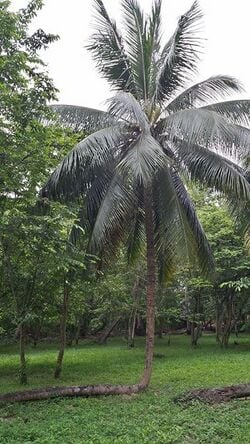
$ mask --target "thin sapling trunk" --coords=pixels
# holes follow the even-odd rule
[[[64,281],[63,300],[61,316],[60,323],[60,346],[58,354],[54,376],[56,379],[59,378],[62,370],[62,366],[64,354],[66,343],[66,335],[67,317],[68,313],[69,295],[69,284],[65,275]]]

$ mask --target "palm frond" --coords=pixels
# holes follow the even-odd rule
[[[203,273],[208,275],[211,273],[213,273],[215,264],[210,246],[204,231],[196,213],[193,203],[179,175],[172,169],[171,174],[176,193],[180,203],[181,208],[186,218],[187,222],[194,237],[197,247],[196,256],[197,254],[198,263]]]
[[[150,134],[146,133],[147,134],[140,134],[137,138],[127,149],[122,159],[117,166],[117,169],[125,176],[130,176],[140,183],[146,184],[152,181],[154,174],[159,170],[167,166],[169,161],[168,157],[164,153],[161,147],[155,139]]]
[[[96,252],[104,249],[115,252],[117,245],[127,232],[128,226],[128,218],[133,213],[134,207],[136,204],[136,195],[134,191],[133,186],[129,186],[128,180],[123,177],[119,172],[116,172],[110,182],[97,214],[94,226],[93,227],[90,244],[91,251]]]
[[[91,175],[89,174],[90,178],[89,179],[90,185],[86,191],[86,204],[86,217],[91,230],[92,230],[102,201],[104,197],[112,178],[115,163],[115,159],[110,158],[109,162],[105,163],[105,166],[102,166],[94,168]]]
[[[165,118],[164,122],[159,122],[159,126],[165,126],[165,133],[162,134],[169,140],[174,140],[176,136],[191,144],[199,144],[203,146],[209,146],[224,153],[231,154],[242,151],[242,153],[249,151],[249,131],[245,128],[235,125],[230,124],[225,117],[209,109],[203,108],[199,108],[197,109],[193,109],[180,111]]]
[[[157,170],[164,167],[170,161],[155,138],[151,135],[151,131],[149,121],[140,104],[130,93],[118,93],[109,103],[109,113],[118,121],[123,118],[133,131],[130,138],[128,138],[126,146],[123,147],[122,157],[116,168],[124,174],[132,177],[137,181],[145,184],[150,181]]]
[[[145,132],[150,132],[150,128],[148,119],[142,108],[140,104],[132,94],[122,92],[117,94],[112,98],[108,102],[109,106],[108,110],[110,115],[117,121],[121,120],[132,126],[137,126],[141,130]]]
[[[87,48],[92,54],[94,60],[99,71],[108,82],[117,90],[130,91],[136,94],[135,86],[130,61],[125,51],[122,38],[118,31],[115,21],[110,18],[107,12],[102,0],[95,0],[96,22],[96,32],[92,35],[90,43]]]
[[[131,216],[131,226],[128,233],[127,246],[127,255],[129,264],[134,264],[138,257],[143,252],[143,248],[146,243],[146,239],[144,226],[145,220],[143,204],[143,191],[142,187],[138,187],[137,194],[137,203],[134,209],[134,213]]]
[[[191,200],[179,176],[172,170],[165,170],[160,172],[157,178],[156,189],[154,197],[156,208],[156,229],[157,249],[161,270],[162,277],[171,275],[173,271],[177,268],[179,259],[187,261],[192,264],[196,263],[197,261],[203,273],[208,274],[213,268],[213,260],[210,248],[204,232],[199,222]]]
[[[124,137],[125,137],[121,127],[117,125],[100,130],[87,137],[76,145],[72,151],[67,155],[52,174],[42,191],[42,194],[52,198],[65,200],[78,198],[90,184],[94,168],[101,166],[103,167],[114,159],[114,154]]]
[[[184,86],[196,72],[196,66],[199,58],[201,47],[201,39],[196,35],[199,28],[200,19],[202,18],[202,13],[196,0],[189,10],[185,14],[180,17],[176,30],[164,48],[162,52],[159,73],[157,81],[155,96],[155,102],[161,102],[170,98],[177,89]]]
[[[170,102],[166,108],[167,113],[174,113],[180,110],[193,108],[194,107],[198,107],[207,102],[211,100],[216,100],[224,97],[234,92],[240,92],[244,90],[240,82],[236,79],[232,77],[219,75],[220,76],[214,76],[207,79],[194,85],[187,89]]]
[[[158,70],[158,65],[160,57],[161,39],[161,14],[162,0],[155,0],[152,6],[151,13],[147,20],[148,25],[146,33],[145,52],[145,64],[147,83],[147,89],[149,98],[152,99],[154,95]]]
[[[54,123],[58,122],[62,126],[70,128],[76,131],[85,131],[89,133],[106,127],[114,122],[114,118],[106,112],[96,109],[89,108],[81,106],[58,104],[60,105],[51,105],[51,109],[56,113],[55,119],[51,119],[51,122]]]
[[[139,95],[137,98],[147,100],[148,96],[148,84],[146,60],[146,23],[142,9],[141,9],[137,0],[122,0],[122,4],[124,19],[125,33],[124,40],[129,58],[132,68],[133,75]]]
[[[234,100],[232,101],[228,101],[212,104],[203,108],[214,111],[218,114],[222,115],[226,118],[232,123],[239,124],[245,126],[250,126],[250,100]]]
[[[237,226],[240,231],[241,232],[245,242],[245,245],[247,253],[250,254],[250,202],[243,202],[232,196],[227,196],[226,199],[229,209],[233,217],[237,223]],[[247,179],[250,185],[250,178],[247,173],[246,179],[247,177]]]
[[[204,185],[208,186],[226,194],[233,196],[244,201],[250,201],[250,185],[245,176],[245,171],[240,166],[219,154],[199,145],[189,144],[183,141],[179,141],[174,144],[172,149],[175,150],[176,158],[186,166],[192,179],[200,181]]]

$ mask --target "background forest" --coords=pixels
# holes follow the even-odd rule
[[[1,330],[2,338],[16,340],[20,338],[24,364],[24,343],[31,340],[35,347],[40,340],[61,338],[61,345],[76,343],[83,337],[96,337],[101,342],[105,342],[109,334],[116,333],[126,337],[130,346],[134,346],[134,335],[145,335],[145,308],[146,264],[142,259],[137,266],[127,266],[127,250],[121,246],[114,263],[102,264],[100,258],[86,254],[89,233],[80,226],[79,218],[84,217],[79,211],[79,203],[66,204],[49,202],[39,197],[39,191],[53,170],[68,152],[85,134],[80,131],[67,129],[52,125],[44,126],[43,121],[51,119],[52,112],[47,106],[48,101],[56,99],[56,89],[44,70],[43,64],[36,52],[53,42],[57,37],[39,30],[30,37],[27,33],[28,26],[39,7],[39,2],[32,2],[27,10],[19,17],[8,12],[8,2],[1,2],[1,50],[3,55],[1,61],[1,177],[0,205],[1,210],[0,251],[1,298],[0,302]],[[250,262],[240,224],[231,215],[225,199],[217,193],[189,182],[188,186],[200,219],[211,245],[216,264],[216,271],[212,279],[206,281],[197,270],[180,261],[175,280],[168,285],[161,285],[157,292],[156,329],[159,337],[177,329],[187,329],[193,345],[197,344],[198,338],[204,328],[216,331],[216,340],[223,346],[227,346],[231,332],[249,331],[249,314]]]

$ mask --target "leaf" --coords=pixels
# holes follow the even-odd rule
[[[108,99],[109,109],[109,114],[117,121],[125,121],[126,124],[139,127],[142,131],[150,133],[150,126],[149,121],[139,102],[135,98],[131,93],[119,93],[109,100]]]
[[[122,38],[118,31],[115,21],[111,20],[107,12],[102,0],[95,0],[96,22],[96,32],[92,35],[90,43],[87,48],[92,54],[94,60],[99,71],[106,80],[117,90],[129,91],[136,93],[132,70],[130,61],[125,51]]]
[[[140,183],[144,183],[144,185],[152,181],[155,173],[159,170],[167,166],[169,159],[164,153],[161,147],[155,139],[149,134],[142,134],[138,136],[136,141],[131,143],[126,152],[124,156],[117,166],[117,170],[121,172],[125,176],[131,177]]]
[[[213,269],[213,261],[211,251],[206,237],[195,212],[194,207],[180,178],[174,171],[165,169],[158,174],[155,179],[155,190],[154,197],[156,216],[156,238],[157,252],[162,280],[167,280],[171,279],[172,274],[175,273],[178,265],[178,260],[187,261],[191,264],[195,264],[197,258],[202,271],[205,274]]]
[[[55,123],[58,121],[60,125],[70,128],[76,131],[80,131],[93,132],[108,126],[114,122],[112,117],[106,112],[97,109],[87,108],[82,106],[68,105],[63,105],[51,105],[51,109],[57,114],[55,120],[51,119],[51,123]],[[58,115],[58,119],[56,118]]]
[[[214,76],[196,84],[185,90],[167,105],[166,110],[169,113],[174,113],[180,110],[193,108],[194,107],[198,107],[207,102],[211,100],[216,100],[220,98],[230,94],[234,92],[242,92],[243,89],[241,83],[233,77],[227,76]],[[217,111],[213,106],[206,109],[211,109]]]
[[[98,131],[87,137],[76,145],[72,151],[68,154],[57,168],[52,174],[49,180],[43,189],[41,194],[56,199],[75,199],[81,195],[90,183],[95,168],[104,165],[114,158],[115,152],[124,136],[121,126],[113,126]]]
[[[97,252],[103,249],[105,249],[114,253],[121,238],[124,238],[128,224],[128,218],[133,210],[136,200],[136,196],[134,192],[132,184],[129,186],[128,181],[117,171],[110,182],[97,214],[91,237],[90,246],[91,251]]]
[[[196,73],[196,65],[199,57],[201,46],[201,39],[197,36],[197,32],[202,14],[197,1],[195,1],[189,10],[185,14],[180,17],[176,30],[162,51],[156,88],[154,102],[162,102],[170,98],[177,89],[182,86],[185,86],[186,82]]]
[[[232,123],[248,126],[250,123],[250,100],[235,100],[233,101],[229,101],[212,104],[204,108],[210,110],[222,115],[226,118]],[[250,136],[250,130],[249,133]]]
[[[135,79],[137,94],[139,94],[136,98],[146,100],[148,97],[148,82],[146,66],[146,22],[142,11],[137,1],[138,0],[122,0],[122,5],[124,17],[125,33],[124,41],[126,45],[126,48],[131,65],[134,79]]]
[[[187,167],[192,179],[198,180],[202,183],[219,191],[227,194],[236,196],[239,199],[250,201],[250,185],[246,179],[244,170],[241,167],[230,160],[217,153],[199,145],[186,143],[183,141],[179,141],[174,144],[173,148],[176,152],[176,155],[183,164]]]
[[[245,149],[249,149],[249,137],[250,133],[242,127],[230,124],[224,117],[209,109],[203,108],[183,110],[170,115],[163,120],[160,124],[165,128],[165,132],[161,135],[165,136],[166,140],[174,140],[176,136],[191,144],[200,144],[204,146],[209,146],[221,151],[223,153],[230,154],[244,152]]]

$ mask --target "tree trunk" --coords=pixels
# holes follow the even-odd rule
[[[0,395],[0,402],[6,403],[9,402],[20,402],[29,401],[44,400],[61,397],[78,397],[100,396],[132,394],[141,392],[144,388],[139,384],[127,386],[119,385],[104,385],[84,386],[52,387],[40,389],[33,389],[25,391],[21,391],[10,393]],[[197,389],[191,392],[186,395],[186,400],[190,399],[190,400],[198,398],[199,402],[203,399],[210,401],[214,397],[217,402],[220,400],[224,402],[239,398],[246,398],[250,397],[250,383],[233,386],[214,389]],[[183,402],[183,398],[179,399]]]
[[[82,319],[81,315],[80,317],[79,315],[76,319],[76,324],[75,341],[75,345],[78,345],[81,331]]]
[[[154,343],[155,323],[155,301],[156,279],[156,260],[155,256],[154,233],[153,211],[152,204],[152,192],[150,187],[144,189],[145,226],[146,230],[147,254],[147,299],[146,322],[146,344],[145,359],[144,372],[140,384],[142,387],[146,388],[149,384],[152,372],[153,356]]]
[[[103,345],[107,343],[107,340],[110,335],[114,329],[117,325],[121,318],[121,316],[119,316],[110,324],[102,336],[99,338],[98,343]]]
[[[25,329],[23,323],[20,323],[19,330],[19,337],[20,357],[20,383],[23,384],[27,384],[28,380],[27,378],[26,367],[25,348]]]
[[[216,319],[215,323],[216,333],[216,342],[219,344],[221,344],[221,340],[220,337],[222,329],[222,323],[220,313],[220,309],[219,304],[218,297],[216,297]]]
[[[62,366],[65,348],[66,342],[66,334],[67,316],[68,312],[69,294],[69,285],[65,275],[64,282],[64,287],[63,300],[61,317],[60,322],[60,345],[54,376],[56,379],[59,378],[62,370]]]
[[[137,308],[134,307],[131,312],[129,320],[128,331],[128,347],[133,348],[135,345],[134,340],[135,332],[136,320],[137,312]]]
[[[224,324],[224,328],[221,341],[221,346],[225,348],[227,348],[229,343],[229,338],[231,333],[232,321],[232,312],[233,296],[230,294],[227,301],[226,305],[227,309],[226,312],[226,318]]]
[[[191,329],[190,328],[191,336],[191,345],[194,345],[195,327],[193,320],[191,323],[190,321],[190,327]]]
[[[120,395],[126,394],[128,395],[141,392],[144,388],[140,384],[130,385],[116,385],[103,384],[99,385],[79,386],[65,386],[51,387],[21,391],[10,393],[0,395],[0,402],[20,402],[29,401],[44,400],[62,397],[82,397],[97,396]]]
[[[193,346],[197,346],[199,337],[201,336],[201,311],[200,290],[198,294],[198,295],[195,296],[195,302],[194,311],[193,315],[196,320],[191,322],[191,345]]]
[[[137,313],[138,305],[138,301],[141,283],[141,279],[140,275],[138,275],[137,275],[135,279],[135,280],[132,292],[133,300],[133,305],[129,319],[128,328],[128,347],[134,347],[134,342],[135,330]],[[140,273],[140,267],[137,271],[138,274]]]
[[[192,321],[191,326],[191,345],[193,346],[197,346],[198,340],[200,336],[201,332],[201,324],[199,323],[196,324],[196,327]]]

